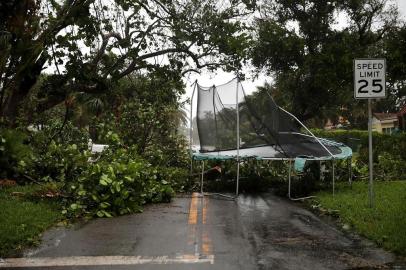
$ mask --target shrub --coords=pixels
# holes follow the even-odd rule
[[[42,154],[33,155],[29,161],[19,163],[19,169],[27,176],[38,181],[52,183],[57,181],[59,189],[63,191],[64,213],[67,217],[78,217],[84,215],[103,217],[109,217],[141,211],[142,205],[146,203],[169,202],[174,194],[172,186],[181,190],[185,184],[187,172],[181,168],[163,167],[155,167],[138,155],[136,146],[130,147],[124,147],[119,137],[114,132],[109,132],[107,136],[110,146],[102,153],[97,161],[90,162],[90,152],[86,150],[81,150],[74,144],[59,144],[53,141],[45,149]]]
[[[280,188],[286,180],[287,172],[287,165],[279,161],[272,162],[263,160],[259,161],[255,159],[243,159],[240,164],[240,177],[239,188],[240,192],[250,192],[267,191],[269,188],[276,189]],[[235,181],[237,172],[237,164],[235,160],[215,161],[206,161],[205,168],[205,180],[204,187],[205,191],[226,191],[234,193],[235,191],[236,185]],[[200,184],[200,180],[201,164],[198,162],[194,162],[194,179]]]
[[[32,149],[27,144],[27,135],[20,131],[3,129],[0,132],[0,178],[17,178],[19,175],[18,166],[19,162],[24,162],[30,159],[32,155]]]
[[[158,179],[160,179],[162,183],[167,183],[176,191],[182,191],[187,190],[191,187],[189,186],[190,182],[188,180],[189,176],[189,172],[188,170],[184,168],[174,167],[159,167],[158,172]]]
[[[188,167],[190,162],[190,158],[187,146],[184,136],[178,135],[169,135],[169,137],[166,141],[151,145],[144,150],[146,151],[141,154],[144,158],[156,166],[171,167]]]
[[[171,137],[158,143],[152,142],[140,152],[139,144],[124,144],[130,142],[123,140],[113,129],[102,134],[104,142],[110,146],[96,158],[92,157],[88,147],[88,138],[87,131],[76,128],[69,122],[61,129],[60,124],[51,124],[40,130],[31,129],[31,136],[9,131],[0,133],[0,160],[2,168],[9,168],[12,173],[17,173],[27,179],[44,184],[57,184],[59,196],[64,206],[64,212],[67,217],[76,217],[84,215],[103,217],[115,216],[140,211],[145,203],[169,202],[174,194],[175,190],[184,190],[188,183],[187,178],[188,172],[180,166],[187,163],[187,156],[182,138],[170,132],[164,133]]]
[[[88,131],[84,129],[81,129],[75,126],[69,121],[62,127],[62,123],[59,121],[52,121],[49,125],[43,126],[42,129],[36,131],[32,131],[31,136],[30,142],[33,148],[40,153],[47,149],[48,145],[53,141],[58,145],[76,145],[79,150],[88,150],[89,135]]]
[[[48,182],[57,181],[55,182],[68,183],[73,181],[86,169],[90,155],[89,151],[79,149],[76,144],[58,144],[54,141],[51,141],[49,145],[44,148],[41,152],[37,151],[32,155],[30,159],[25,161],[20,161],[18,167],[20,172],[38,181]]]
[[[405,179],[406,174],[405,171],[406,156],[406,137],[406,133],[401,133],[392,135],[373,132],[373,152],[374,168],[377,177],[384,180],[393,179]],[[354,130],[337,130],[333,131],[317,130],[313,130],[316,136],[333,139],[332,140],[344,143],[352,148],[354,152],[357,152],[355,163],[354,173],[364,175],[367,173],[369,156],[368,153],[368,131]]]
[[[70,216],[78,216],[84,214],[91,215],[95,215],[99,217],[108,217],[126,214],[140,211],[143,204],[150,202],[169,202],[174,193],[169,181],[159,179],[158,170],[141,158],[137,157],[130,151],[126,149],[116,149],[115,153],[109,157],[105,157],[98,162],[89,166],[81,175],[75,183],[72,183],[68,189],[69,193],[73,195],[73,201],[63,212]]]
[[[406,171],[405,160],[401,160],[403,159],[398,155],[393,155],[387,152],[384,152],[378,155],[378,170],[381,175],[379,175],[380,178],[387,179],[392,179],[397,180],[401,178],[406,176]]]

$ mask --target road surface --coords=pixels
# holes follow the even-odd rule
[[[9,258],[0,263],[0,269],[58,269],[62,270],[81,269],[89,270],[114,269],[217,269],[221,270],[236,269],[296,269],[371,269],[383,267],[395,259],[392,255],[377,248],[370,243],[356,236],[344,233],[328,222],[323,221],[310,212],[287,200],[270,194],[254,195],[240,195],[237,201],[211,197],[201,197],[196,193],[190,196],[176,197],[171,204],[148,205],[143,213],[108,219],[97,219],[75,228],[59,228],[53,229],[44,234],[42,245],[38,248],[27,252],[24,258]]]

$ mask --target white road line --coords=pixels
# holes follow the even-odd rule
[[[163,256],[152,257],[136,256],[83,256],[61,257],[46,257],[24,258],[11,258],[0,260],[0,268],[11,268],[34,267],[47,267],[80,266],[120,265],[132,265],[155,264],[194,264],[207,263],[214,264],[214,255],[204,255],[199,256],[193,255],[184,255],[175,257]]]

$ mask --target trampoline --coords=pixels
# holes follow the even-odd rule
[[[351,167],[352,149],[343,144],[317,137],[295,116],[275,103],[271,95],[264,89],[257,89],[247,94],[237,77],[226,84],[208,87],[204,87],[195,82],[191,99],[190,118],[190,134],[191,172],[193,167],[193,161],[202,161],[201,191],[203,195],[204,162],[208,160],[235,160],[237,164],[236,189],[235,198],[239,193],[240,162],[249,158],[260,160],[288,161],[289,171],[288,178],[289,184],[288,195],[291,199],[291,186],[292,164],[296,171],[301,172],[307,161],[332,161],[333,195],[335,191],[335,160],[348,160],[349,180],[351,182]],[[198,135],[200,150],[192,152],[193,136]],[[193,119],[193,100],[197,92],[197,112]],[[197,126],[197,134],[193,127],[194,120]]]

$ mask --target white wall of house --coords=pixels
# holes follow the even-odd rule
[[[392,134],[392,133],[397,126],[397,119],[395,118],[380,120],[374,116],[372,119],[372,130],[375,131],[379,133],[383,133]]]

